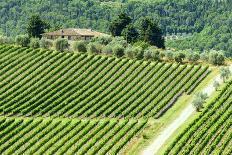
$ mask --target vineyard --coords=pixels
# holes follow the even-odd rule
[[[7,47],[3,46],[1,49],[0,60],[1,64],[0,69],[0,110],[2,114],[26,116],[55,116],[76,118],[79,117],[88,117],[93,118],[100,117],[129,118],[154,117],[167,110],[175,97],[180,93],[186,92],[190,93],[197,84],[207,75],[208,71],[206,67],[190,65],[168,64],[164,63],[140,61],[125,59],[118,59],[113,57],[99,56],[83,54],[61,53],[40,50],[36,50],[14,47]]]
[[[8,119],[4,118],[0,118],[0,138],[1,136],[0,145],[0,154],[52,154],[93,154],[91,155],[100,154],[115,154],[119,152],[124,145],[128,141],[137,133],[143,128],[147,121],[129,120],[121,120],[119,121],[115,119],[107,120],[91,120],[67,119],[63,120],[55,119],[47,119],[45,120],[41,118],[31,119],[22,119],[18,118],[16,119],[10,118]]]
[[[135,137],[139,135],[148,124],[148,118],[159,118],[168,110],[183,93],[190,94],[201,81],[208,75],[209,71],[208,66],[194,65],[183,65],[175,63],[169,63],[150,61],[134,60],[125,58],[119,59],[114,57],[101,55],[93,55],[81,53],[68,53],[39,49],[24,48],[7,45],[0,45],[0,154],[107,154],[119,154],[128,143]]]
[[[175,140],[170,147],[166,150],[165,154],[179,154],[183,155],[196,154],[196,155],[201,154],[219,154],[232,155],[232,148],[231,150],[232,143],[232,80],[226,85],[217,97],[216,96],[210,105],[199,115],[199,117],[192,122]]]

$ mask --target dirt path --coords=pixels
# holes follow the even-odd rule
[[[171,136],[193,113],[195,110],[191,103],[181,112],[181,113],[173,122],[162,131],[150,145],[146,148],[145,149],[142,153],[142,155],[153,155],[157,153],[158,151],[169,137],[171,137]],[[208,94],[209,97],[215,90],[213,86],[213,84],[215,80],[219,82],[220,83],[222,83],[222,78],[221,80],[220,75],[217,75],[212,82],[202,91],[207,94]],[[232,65],[230,65],[230,69],[232,72]]]

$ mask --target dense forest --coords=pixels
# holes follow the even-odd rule
[[[184,40],[167,42],[169,46],[182,49],[185,48],[191,48],[200,50],[209,49],[223,50],[227,51],[227,55],[231,55],[230,52],[232,48],[231,29],[230,25],[232,24],[232,1],[228,0],[221,1],[217,0],[212,1],[210,0],[175,0],[171,2],[167,0],[160,0],[156,1],[148,0],[86,0],[69,0],[65,1],[61,0],[6,0],[0,3],[0,13],[1,17],[0,26],[0,34],[10,36],[15,36],[19,34],[25,33],[28,18],[33,14],[40,14],[42,18],[50,23],[52,29],[55,29],[63,27],[69,27],[92,28],[104,32],[108,32],[110,23],[119,13],[123,11],[129,14],[134,21],[145,16],[149,16],[157,20],[165,35],[176,35],[191,34],[192,37]]]

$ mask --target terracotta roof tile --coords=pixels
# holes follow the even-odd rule
[[[62,29],[57,31],[45,33],[41,34],[44,35],[49,35],[62,36],[60,35],[69,36],[95,36],[108,35],[103,33],[102,33],[89,29],[79,29],[73,28],[69,28],[67,29]]]

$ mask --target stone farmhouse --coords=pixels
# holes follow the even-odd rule
[[[42,37],[48,39],[54,40],[58,38],[65,38],[71,41],[80,40],[91,40],[93,37],[106,36],[107,34],[102,33],[95,31],[91,29],[82,29],[72,28],[68,28],[66,29],[62,29],[57,31],[45,33],[42,34]]]

